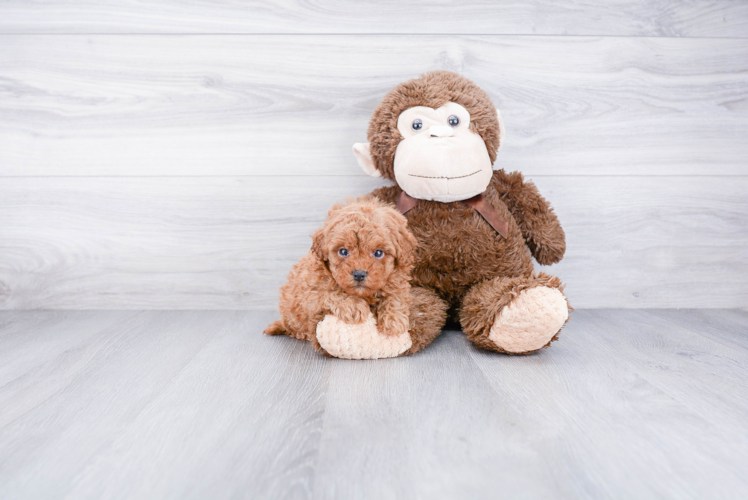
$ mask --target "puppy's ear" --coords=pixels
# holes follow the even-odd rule
[[[397,231],[398,246],[398,254],[397,259],[400,266],[405,267],[413,266],[415,262],[415,250],[418,244],[417,240],[409,230],[408,230],[406,225],[405,225]]]
[[[330,231],[343,208],[345,207],[345,203],[335,203],[329,210],[323,226],[312,234],[313,243],[311,249],[312,252],[321,260],[327,262],[328,260],[327,240],[326,236]]]
[[[390,221],[389,226],[396,249],[396,253],[395,257],[397,261],[397,265],[403,267],[409,267],[413,265],[415,260],[414,253],[418,243],[417,240],[408,229],[405,217],[393,209],[388,209],[390,212],[389,217]]]
[[[327,246],[326,239],[326,228],[324,227],[319,229],[312,234],[313,243],[310,251],[322,261],[328,261],[328,256],[326,246]]]

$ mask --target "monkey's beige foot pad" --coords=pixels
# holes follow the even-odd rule
[[[401,354],[410,348],[412,344],[410,334],[406,331],[396,336],[387,336],[380,334],[377,328],[375,319],[372,314],[363,324],[352,324],[344,323],[335,316],[328,315],[317,325],[316,334],[319,344],[332,356],[345,359],[375,359],[395,357]]]
[[[564,296],[558,289],[542,286],[538,286],[523,291],[507,306],[500,312],[489,332],[489,339],[502,350],[511,353],[525,353],[537,350],[547,345],[561,328],[568,318],[569,310]]]

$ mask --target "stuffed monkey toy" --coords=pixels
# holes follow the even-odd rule
[[[492,169],[504,135],[503,124],[488,95],[473,82],[449,71],[435,71],[400,84],[389,92],[373,113],[368,130],[368,143],[354,144],[354,154],[360,166],[370,175],[392,181],[396,185],[375,190],[373,195],[396,206],[407,218],[409,228],[418,240],[411,282],[412,304],[407,342],[391,343],[402,347],[384,355],[367,356],[357,344],[356,324],[342,328],[336,318],[328,316],[316,327],[320,347],[335,352],[337,357],[392,357],[413,353],[428,345],[440,332],[449,314],[453,314],[472,343],[481,348],[507,354],[527,354],[551,345],[568,319],[570,309],[559,278],[535,271],[531,257],[544,266],[561,261],[565,251],[565,234],[548,202],[541,196],[533,183],[524,180],[520,173]]]

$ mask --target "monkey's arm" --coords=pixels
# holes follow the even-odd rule
[[[507,173],[500,169],[494,172],[491,184],[496,188],[501,199],[505,202],[517,221],[527,244],[534,258],[542,265],[549,265],[560,261],[563,257],[566,249],[565,234],[561,227],[557,217],[547,200],[543,198],[533,183],[524,181],[520,172]]]

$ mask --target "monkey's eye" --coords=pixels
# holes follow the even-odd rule
[[[384,255],[384,253],[380,248],[373,253],[373,256],[377,259],[381,259]]]
[[[450,126],[455,127],[459,125],[460,121],[458,117],[454,115],[453,115],[449,117],[448,122]]]
[[[412,129],[416,131],[420,131],[423,127],[423,123],[422,120],[418,119],[413,120]]]
[[[348,250],[345,248],[340,248],[338,252],[339,256],[344,258],[348,256],[349,254]]]

